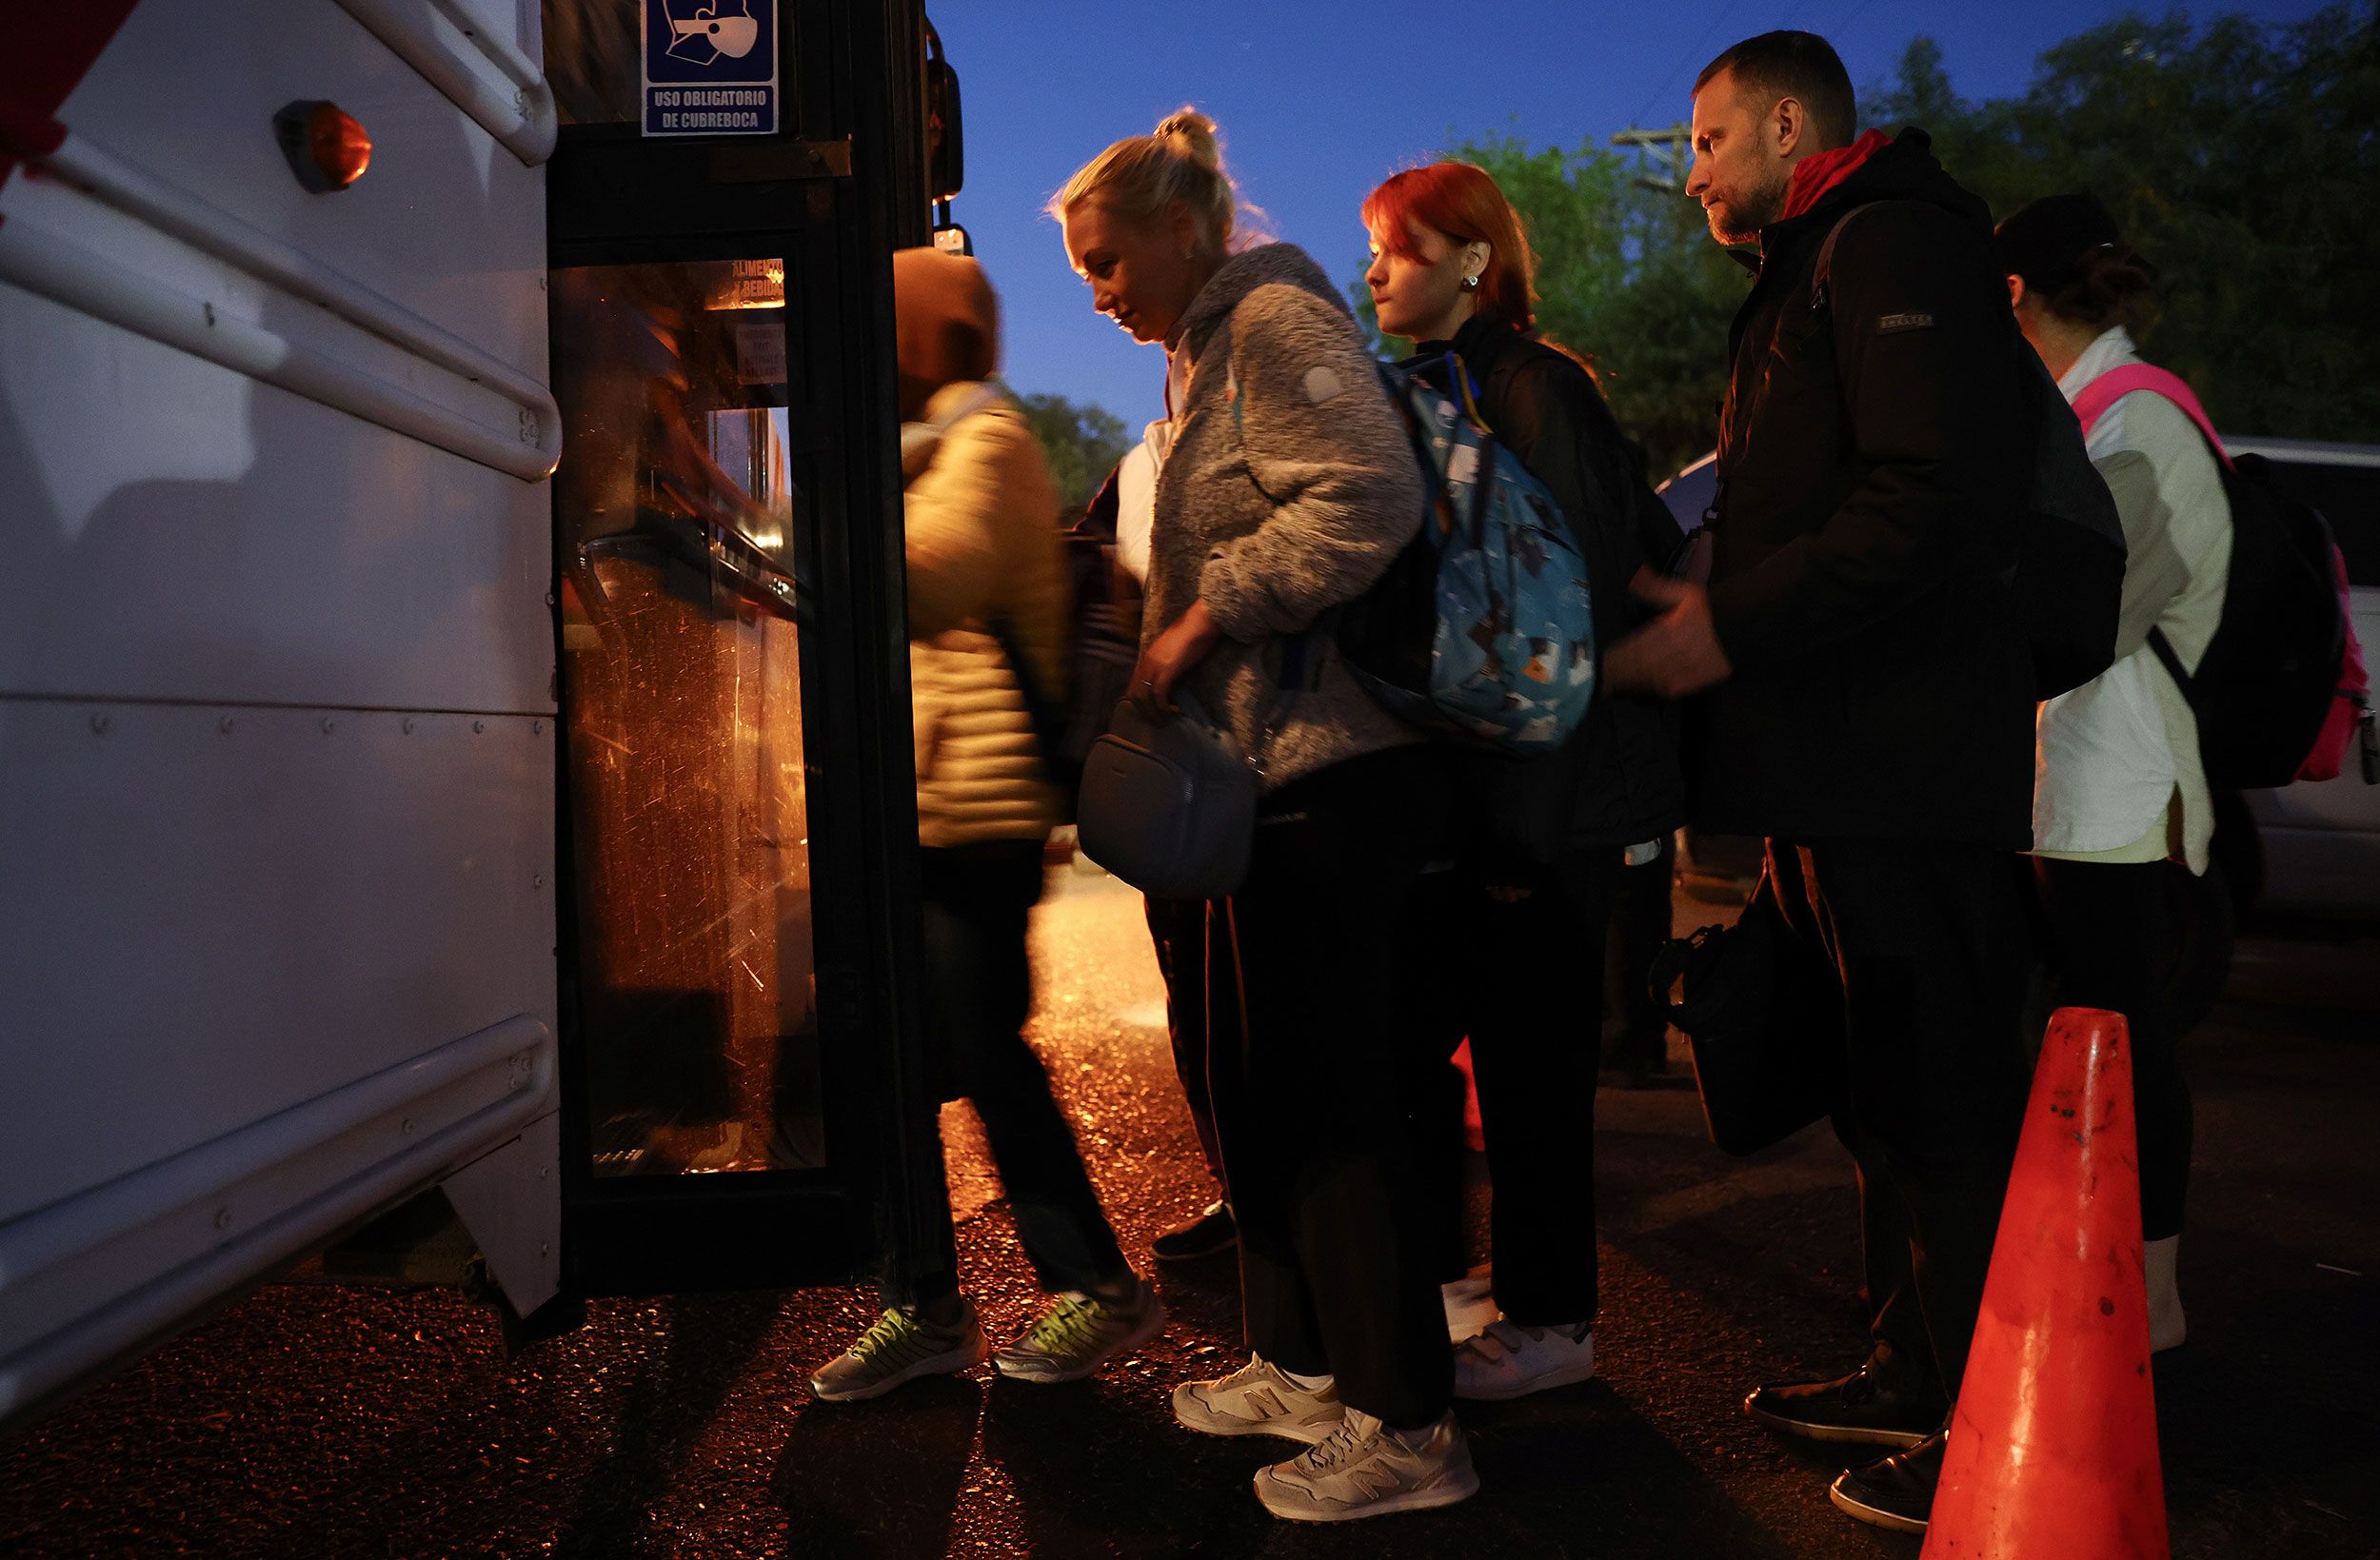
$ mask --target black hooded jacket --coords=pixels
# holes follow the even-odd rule
[[[1682,545],[1682,534],[1647,484],[1643,454],[1621,429],[1591,376],[1577,361],[1500,319],[1474,315],[1451,343],[1478,384],[1479,411],[1496,440],[1545,485],[1559,506],[1588,566],[1598,654],[1642,618],[1627,587],[1639,566],[1669,567]],[[1665,836],[1683,819],[1683,787],[1676,713],[1656,701],[1597,690],[1577,733],[1558,755],[1518,761],[1498,755],[1461,753],[1457,760],[1467,829],[1481,869],[1492,877],[1513,874],[1566,849],[1621,847]],[[1449,343],[1421,345],[1417,360],[1442,357]]]
[[[1954,840],[2019,849],[2029,845],[2033,713],[2029,655],[2008,585],[2034,454],[2016,371],[2014,326],[1985,206],[1942,171],[1922,131],[1910,129],[1870,156],[1809,210],[1763,229],[1758,277],[1731,331],[1732,373],[1721,423],[1711,610],[1734,676],[1689,703],[1687,764],[1692,819],[1707,830],[1807,839],[1847,838]],[[1838,239],[1826,297],[1814,297],[1815,270],[1825,237],[1848,211],[1871,204]]]

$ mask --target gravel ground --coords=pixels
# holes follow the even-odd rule
[[[1749,1162],[1709,1149],[1689,1089],[1603,1092],[1597,1106],[1604,1298],[1597,1381],[1513,1405],[1466,1407],[1484,1491],[1454,1511],[1329,1530],[1278,1525],[1254,1504],[1247,1478],[1278,1451],[1180,1432],[1164,1405],[1172,1384],[1226,1365],[1238,1348],[1234,1274],[1228,1257],[1160,1275],[1173,1324],[1158,1342],[1087,1384],[1038,1389],[974,1372],[853,1407],[812,1404],[801,1377],[870,1318],[870,1295],[850,1288],[595,1302],[585,1330],[506,1360],[493,1314],[452,1294],[287,1283],[260,1291],[0,1447],[0,1549],[14,1556],[1914,1556],[1917,1543],[1851,1524],[1825,1501],[1834,1464],[1766,1436],[1739,1412],[1741,1393],[1759,1379],[1850,1367],[1861,1354],[1855,1228],[1848,1161],[1820,1129]],[[2253,947],[2253,979],[2192,1043],[2200,1166],[2183,1263],[2192,1343],[2155,1367],[2175,1554],[2228,1557],[2380,1555],[2380,943],[2369,937]],[[1193,1140],[1170,1081],[1158,985],[1132,896],[1105,879],[1061,872],[1037,924],[1045,1001],[1035,1033],[1129,1253],[1208,1198]],[[953,1113],[953,1176],[966,1281],[995,1333],[1021,1327],[1039,1302],[969,1119]],[[1681,900],[1681,925],[1716,918]]]

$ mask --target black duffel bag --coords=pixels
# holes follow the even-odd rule
[[[1792,933],[1771,878],[1765,873],[1733,926],[1712,924],[1664,945],[1650,976],[1654,999],[1688,1039],[1710,1136],[1722,1151],[1738,1156],[1757,1153],[1833,1113],[1842,1097],[1847,1065],[1841,991],[1822,958]]]

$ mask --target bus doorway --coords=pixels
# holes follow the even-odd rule
[[[868,1269],[887,1203],[942,1195],[908,1175],[909,1123],[934,1119],[915,1065],[914,813],[903,629],[888,251],[926,237],[923,21],[913,5],[754,0],[778,54],[773,133],[648,135],[640,49],[661,0],[547,0],[546,64],[563,124],[546,182],[553,390],[565,422],[565,455],[553,482],[559,723],[558,793],[565,1288],[579,1294],[766,1287],[848,1279]]]

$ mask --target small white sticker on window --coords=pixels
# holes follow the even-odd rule
[[[1308,371],[1304,379],[1304,387],[1310,403],[1318,405],[1327,402],[1341,393],[1344,385],[1339,375],[1328,366],[1316,366]]]

